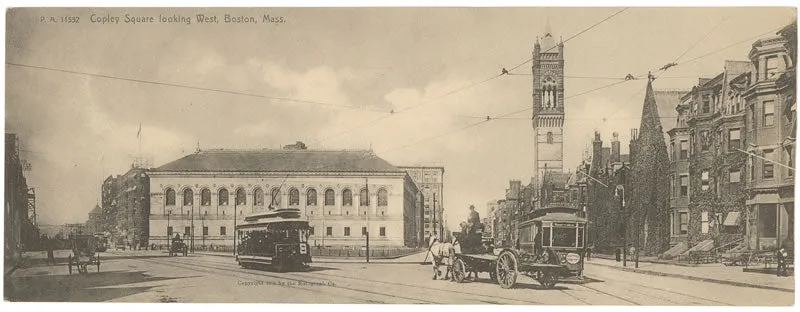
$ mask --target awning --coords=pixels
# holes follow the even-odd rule
[[[754,198],[746,201],[746,205],[761,204],[775,204],[780,202],[780,198],[778,194],[776,193],[770,193],[768,194],[756,194]]]
[[[728,212],[723,224],[725,226],[737,226],[741,212]]]

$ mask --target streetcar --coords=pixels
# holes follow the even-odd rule
[[[551,208],[536,209],[530,219],[519,224],[519,244],[518,248],[530,254],[543,256],[545,262],[566,266],[566,270],[562,271],[561,277],[582,277],[584,265],[586,219],[582,217],[583,211],[568,207],[549,207]]]
[[[243,223],[236,226],[236,259],[240,266],[248,268],[264,265],[271,266],[277,271],[281,272],[289,270],[302,270],[307,269],[312,261],[308,241],[310,233],[308,222],[299,209],[278,209],[278,210],[254,214],[246,217]]]
[[[96,233],[94,234],[93,234],[96,246],[96,251],[99,252],[103,252],[107,251],[108,247],[108,238],[106,234],[102,233]]]

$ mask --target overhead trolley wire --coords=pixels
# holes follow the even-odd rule
[[[395,111],[391,111],[387,117],[395,115],[395,113],[404,113],[419,107],[423,105],[443,98],[462,91],[468,89],[475,87],[482,84],[487,83],[504,75],[510,71],[503,71],[503,73],[492,76],[483,80],[471,83],[467,85],[443,94],[437,97],[427,100],[421,102],[402,110]],[[624,8],[616,12],[599,21],[562,41],[567,42],[570,40],[575,38],[627,10],[629,8]],[[328,139],[342,134],[351,132],[357,129],[374,123],[386,118],[379,118],[372,121],[355,127],[333,136],[328,137]],[[510,69],[513,70],[531,61],[533,59],[529,59]],[[545,53],[556,47],[554,46],[545,51]]]
[[[315,101],[282,97],[278,97],[259,94],[236,91],[222,89],[210,88],[173,83],[115,76],[103,74],[91,73],[73,70],[42,66],[9,62],[6,62],[6,65],[18,67],[49,71],[59,72],[105,79],[117,80],[145,84],[172,87],[195,90],[228,94],[252,97],[268,99],[287,102],[292,102],[344,109],[373,111],[382,113],[387,111],[352,105],[344,105]]]

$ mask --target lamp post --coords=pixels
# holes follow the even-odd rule
[[[236,256],[237,247],[236,240],[237,233],[236,229],[237,215],[238,195],[238,191],[235,190],[234,202],[233,223],[232,235],[233,243],[233,255]]]
[[[170,226],[170,222],[171,210],[169,210],[167,216],[167,226],[165,234],[166,232],[166,237],[168,248],[169,249],[171,249],[171,242],[170,237],[171,233],[169,231]]]
[[[192,200],[191,204],[191,208],[190,212],[191,212],[190,232],[191,239],[190,243],[191,247],[191,252],[194,253],[194,209],[193,211],[194,205],[193,206],[194,200]]]
[[[369,243],[369,218],[371,207],[368,179],[366,176],[365,178],[367,202],[366,221],[367,227],[365,235],[366,237],[366,262],[369,263],[370,252]]]

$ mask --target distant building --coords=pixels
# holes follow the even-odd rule
[[[149,171],[150,180],[149,195],[150,208],[149,225],[150,244],[166,245],[168,239],[179,232],[194,250],[217,246],[232,246],[235,224],[241,223],[246,215],[281,208],[298,208],[308,217],[311,228],[309,243],[313,246],[365,246],[367,229],[370,234],[370,246],[425,246],[421,224],[423,195],[406,171],[393,166],[370,151],[286,149],[277,150],[202,150]]]
[[[398,169],[406,171],[422,193],[424,197],[424,215],[423,224],[424,230],[423,235],[427,238],[435,231],[443,238],[443,230],[446,224],[444,221],[444,205],[443,201],[444,179],[444,167],[410,166],[397,166]],[[467,209],[467,206],[462,209]]]
[[[88,213],[88,219],[86,223],[86,227],[89,232],[94,233],[100,233],[104,232],[103,224],[104,220],[103,216],[102,209],[98,204]]]

